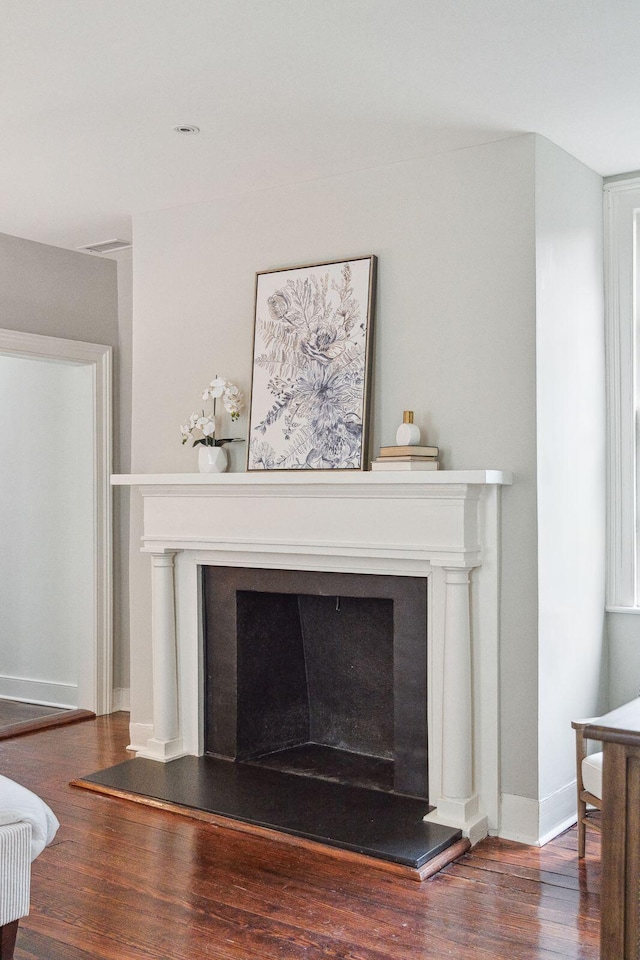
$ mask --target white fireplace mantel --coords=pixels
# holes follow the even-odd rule
[[[217,488],[231,487],[236,489],[256,487],[263,489],[303,488],[314,487],[347,489],[354,488],[367,489],[390,486],[397,489],[455,485],[460,484],[512,484],[511,472],[496,470],[469,470],[447,471],[435,471],[396,472],[330,471],[259,471],[243,473],[181,473],[159,474],[127,474],[113,475],[111,481],[113,485],[144,486],[209,486]]]
[[[509,472],[472,470],[465,471],[340,473],[137,474],[113,476],[113,485],[139,486],[144,500],[143,552],[152,556],[153,733],[137,754],[164,761],[186,754],[202,754],[202,648],[200,613],[199,568],[208,565],[243,566],[427,577],[429,616],[427,632],[428,661],[429,785],[431,802],[438,806],[432,818],[463,829],[474,842],[498,823],[498,698],[499,489],[512,481]]]

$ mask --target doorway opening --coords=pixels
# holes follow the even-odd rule
[[[3,492],[0,508],[4,547],[0,563],[0,621],[7,643],[0,676],[0,699],[104,713],[111,711],[111,650],[110,415],[110,347],[1,330],[0,335],[0,476]]]

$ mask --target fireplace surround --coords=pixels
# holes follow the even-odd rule
[[[424,579],[427,593],[426,700],[421,706],[427,727],[429,800],[436,808],[429,819],[462,829],[473,842],[498,826],[499,794],[498,758],[499,504],[501,486],[512,481],[505,472],[476,470],[416,474],[323,473],[191,475],[187,474],[114,476],[113,483],[135,485],[141,489],[144,508],[143,552],[150,554],[152,575],[152,636],[153,716],[131,725],[131,747],[139,756],[159,761],[205,753],[204,693],[203,578],[210,567]],[[132,704],[137,692],[132,684]]]

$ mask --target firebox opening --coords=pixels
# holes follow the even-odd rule
[[[237,591],[237,674],[238,680],[237,757],[292,772],[386,789],[393,789],[393,602],[389,599]]]
[[[428,798],[426,700],[426,580],[422,578],[239,568],[208,567],[203,570],[205,658],[205,753],[291,773],[423,798]]]

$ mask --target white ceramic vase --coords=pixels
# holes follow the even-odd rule
[[[217,473],[226,472],[228,464],[227,452],[223,446],[210,446],[199,443],[198,460],[198,465],[200,473]]]
[[[408,445],[412,446],[420,443],[420,429],[413,421],[413,411],[404,411],[403,422],[398,428],[396,434],[396,443],[401,446]]]

